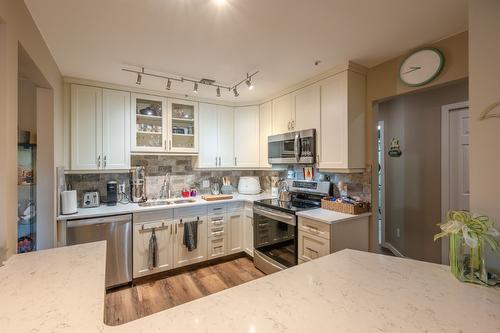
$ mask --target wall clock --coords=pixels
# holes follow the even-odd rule
[[[441,51],[435,48],[423,48],[413,52],[407,57],[403,61],[400,66],[399,73],[400,80],[405,84],[413,87],[425,85],[435,79],[441,71],[444,65],[444,57]]]

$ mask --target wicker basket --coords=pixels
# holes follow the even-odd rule
[[[368,212],[370,209],[369,203],[365,203],[357,205],[350,204],[346,203],[339,203],[334,201],[330,201],[331,198],[328,197],[321,200],[321,206],[322,208],[343,213],[356,215]]]

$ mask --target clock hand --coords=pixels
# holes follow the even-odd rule
[[[417,70],[421,69],[421,67],[417,67],[413,66],[414,67],[408,67],[411,69],[401,74],[407,74]]]

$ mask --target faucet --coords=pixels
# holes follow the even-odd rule
[[[170,184],[171,183],[167,182],[167,177],[169,177],[171,176],[167,173],[165,177],[165,179],[160,190],[160,191],[159,195],[160,199],[165,199],[165,197],[168,199],[172,198],[171,197],[171,193]],[[168,185],[168,189],[167,191],[167,187]]]

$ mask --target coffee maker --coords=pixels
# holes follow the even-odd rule
[[[137,167],[131,170],[131,197],[133,202],[136,203],[145,202],[147,198],[145,194],[145,171],[144,167]]]
[[[115,181],[108,181],[107,184],[107,205],[110,206],[114,206],[117,204],[118,196],[118,183]]]

